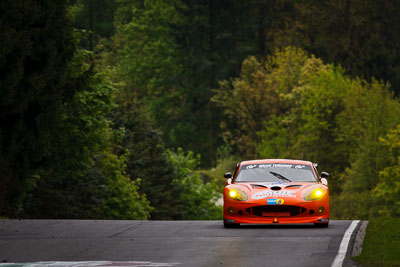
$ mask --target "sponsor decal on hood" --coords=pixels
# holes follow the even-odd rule
[[[280,198],[276,199],[267,199],[267,205],[282,205],[284,204],[284,200]]]
[[[264,190],[266,191],[257,192],[252,195],[252,198],[255,199],[263,199],[269,197],[283,197],[294,198],[297,196],[291,191],[285,191],[287,190],[280,191]]]

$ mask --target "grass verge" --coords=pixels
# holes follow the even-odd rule
[[[363,266],[400,266],[400,218],[377,218],[369,220],[365,238],[362,247],[362,252],[360,256],[352,257],[355,261]]]

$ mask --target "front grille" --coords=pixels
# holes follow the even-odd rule
[[[269,217],[283,217],[296,216],[301,214],[305,212],[306,210],[307,209],[299,206],[294,206],[286,205],[288,206],[278,205],[265,205],[263,206],[257,206],[249,208],[245,210],[248,214],[256,216]]]
[[[273,190],[278,191],[282,189],[281,187],[277,186],[273,186],[269,189]]]

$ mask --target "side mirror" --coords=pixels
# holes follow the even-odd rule
[[[321,172],[321,178],[328,178],[330,176],[329,173],[325,172]]]
[[[230,172],[228,172],[224,174],[224,178],[228,179],[231,178],[232,178],[232,173]]]
[[[328,184],[328,182],[326,178],[321,178],[321,182],[322,184],[327,186]]]

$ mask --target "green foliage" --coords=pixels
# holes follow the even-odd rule
[[[192,152],[187,152],[186,156],[182,149],[178,149],[176,153],[169,151],[167,152],[168,160],[174,168],[174,172],[175,178],[171,186],[176,188],[177,196],[176,194],[175,204],[177,208],[177,212],[174,216],[174,219],[182,219],[189,220],[198,219],[202,220],[219,219],[222,217],[222,207],[215,204],[221,194],[214,191],[214,185],[210,183],[204,183],[201,179],[199,174],[195,172],[195,168],[199,165],[200,160],[199,156],[195,157]]]
[[[398,25],[399,21],[398,13],[400,9],[400,3],[396,1],[374,0],[332,1],[316,1],[302,0],[295,3],[295,16],[291,16],[285,26],[286,45],[294,45],[312,53],[326,62],[340,64],[354,78],[358,76],[371,81],[375,78],[387,81],[393,85],[392,90],[398,93],[400,83],[399,76],[400,66],[397,62],[399,58],[399,29],[392,25]]]
[[[397,125],[397,127],[389,132],[384,140],[382,137],[381,141],[389,153],[389,157],[390,163],[387,167],[380,172],[379,181],[373,191],[373,195],[377,202],[381,204],[381,208],[379,210],[379,215],[386,217],[400,217],[400,154],[399,156],[400,148],[400,125]]]
[[[345,193],[332,195],[330,197],[330,217],[333,219],[351,220],[354,219],[367,220],[376,216],[377,216],[377,212],[382,206],[373,197],[370,191],[363,191],[359,192],[355,191],[349,191],[346,195]],[[348,175],[346,180],[351,181],[353,177]]]
[[[92,50],[101,42],[103,38],[110,38],[114,33],[114,12],[116,11],[117,5],[116,0],[73,0],[69,2],[71,10],[72,8],[74,27],[85,32],[85,39],[80,42],[80,46],[88,50]]]
[[[266,78],[268,74],[261,64],[257,61],[255,57],[251,57],[243,62],[241,77],[229,81],[224,81],[220,83],[219,89],[215,90],[215,94],[212,100],[217,104],[224,108],[224,113],[229,120],[229,124],[223,122],[220,128],[224,129],[224,138],[225,142],[236,147],[239,152],[249,157],[255,157],[255,150],[254,141],[257,141],[257,131],[261,130],[263,121],[268,119],[271,115],[276,113],[279,106],[279,101],[278,94],[268,82]]]
[[[386,84],[376,81],[369,82],[359,79],[351,79],[345,75],[343,69],[328,65],[324,65],[322,61],[312,56],[307,56],[301,49],[287,48],[278,52],[263,64],[251,57],[244,62],[241,76],[229,82],[223,81],[213,100],[224,108],[224,112],[230,120],[225,126],[225,140],[248,158],[260,157],[265,158],[298,158],[318,162],[321,169],[331,172],[330,189],[332,197],[332,218],[359,218],[364,219],[381,214],[398,214],[398,200],[395,196],[398,192],[396,163],[389,164],[388,147],[379,140],[399,123],[398,117],[400,106],[398,101],[394,99]],[[394,144],[395,135],[392,133],[389,143]]]
[[[300,82],[301,86],[295,89],[288,97],[293,100],[292,108],[286,120],[290,121],[289,126],[291,144],[290,151],[291,158],[302,158],[319,163],[320,167],[328,169],[332,172],[339,171],[345,162],[342,157],[336,154],[340,147],[336,141],[335,130],[338,126],[337,120],[336,116],[343,110],[343,99],[345,92],[351,81],[345,77],[341,70],[330,66],[323,66],[317,60],[319,68],[309,68],[305,67],[310,72],[305,75],[305,79]],[[316,60],[311,57],[310,61]]]
[[[149,202],[144,195],[139,195],[140,178],[133,182],[124,172],[125,168],[124,159],[121,159],[116,156],[109,153],[105,158],[99,159],[96,165],[88,171],[88,178],[92,178],[93,181],[97,180],[101,177],[107,181],[104,188],[107,192],[104,199],[104,206],[100,205],[95,206],[102,209],[100,214],[104,214],[102,218],[107,219],[139,219],[143,220],[148,219],[153,208],[149,207]],[[99,216],[99,214],[95,214],[95,218]]]
[[[338,139],[345,144],[347,150],[343,155],[349,155],[348,158],[350,165],[339,177],[342,184],[342,190],[341,197],[344,201],[353,197],[357,194],[369,195],[369,198],[365,198],[353,199],[353,205],[349,205],[344,209],[356,218],[367,219],[371,216],[383,215],[389,211],[394,203],[384,201],[380,198],[385,197],[382,190],[385,186],[389,174],[395,174],[395,170],[391,168],[390,158],[388,155],[390,150],[380,139],[386,136],[391,129],[395,128],[400,121],[398,117],[400,105],[398,101],[393,98],[388,89],[384,84],[378,82],[374,82],[370,84],[364,83],[349,88],[345,102],[345,109],[339,116],[339,130]],[[364,206],[364,211],[357,207]],[[395,141],[390,138],[391,142]],[[393,177],[389,179],[397,179]],[[394,195],[386,195],[391,197]],[[392,201],[396,201],[395,197]]]
[[[197,149],[205,145],[208,137],[204,132],[204,125],[207,120],[203,109],[199,110],[192,101],[197,101],[198,95],[194,96],[195,100],[190,96],[195,92],[184,82],[190,79],[184,75],[183,58],[176,39],[176,28],[184,23],[178,9],[182,4],[178,1],[144,1],[143,3],[135,2],[124,2],[120,4],[116,14],[117,26],[117,31],[112,44],[116,48],[112,56],[118,59],[115,63],[118,73],[117,79],[124,82],[126,94],[133,96],[139,104],[148,110],[150,120],[154,120],[160,129],[163,142],[170,147],[186,146],[184,148]]]
[[[99,0],[43,1],[5,0],[0,5],[1,44],[0,61],[0,167],[0,216],[13,217],[95,218],[156,219],[218,218],[220,214],[213,203],[225,181],[222,177],[225,172],[232,169],[237,158],[300,158],[319,162],[320,167],[331,172],[332,216],[344,218],[399,215],[399,164],[397,149],[400,104],[389,91],[398,92],[400,83],[398,28],[400,4],[394,1],[252,1],[231,0],[228,6],[225,1]],[[201,167],[217,167],[209,170],[195,171],[200,161],[190,153],[172,152],[178,147],[201,154]],[[71,22],[79,29],[80,45],[94,51],[77,50]],[[340,64],[345,70],[332,64]]]
[[[140,192],[146,195],[151,205],[154,209],[151,214],[151,219],[172,219],[172,215],[176,210],[173,204],[174,200],[174,190],[171,186],[174,177],[173,172],[173,168],[168,162],[164,153],[165,149],[162,142],[160,133],[154,128],[153,123],[145,108],[134,99],[130,99],[125,95],[119,95],[120,102],[118,107],[114,112],[112,119],[114,123],[114,128],[124,132],[120,146],[116,151],[121,156],[127,154],[126,161],[127,166],[126,171],[131,179],[141,178],[141,184]]]
[[[366,230],[366,235],[363,243],[361,255],[353,258],[359,264],[363,266],[396,266],[400,265],[400,218],[377,218],[371,217],[369,220],[368,226]]]
[[[238,148],[238,152],[248,158],[260,157],[265,158],[299,158],[318,162],[322,168],[328,169],[334,174],[343,171],[347,163],[347,158],[341,155],[342,144],[337,141],[336,130],[338,126],[337,115],[343,111],[345,94],[352,81],[344,76],[343,70],[328,65],[324,65],[321,60],[307,54],[300,49],[288,47],[276,53],[262,64],[253,57],[244,61],[241,76],[229,82],[225,81],[221,83],[221,87],[217,90],[213,100],[224,108],[224,112],[230,120],[222,125],[225,130],[224,135],[226,143]],[[338,191],[339,187],[337,180],[332,183],[333,192]]]
[[[214,185],[215,187],[215,191],[218,192],[223,192],[224,186],[225,186],[226,178],[224,178],[224,174],[227,172],[232,172],[230,173],[234,174],[236,168],[236,164],[241,161],[241,160],[231,155],[232,156],[221,158],[219,159],[216,167],[211,169],[205,170],[200,170],[199,173],[200,174],[203,181],[208,182]]]
[[[92,75],[90,66],[86,63],[90,56],[87,52],[81,51],[76,56],[70,67],[68,76],[72,79],[86,77],[72,100],[64,104],[64,108],[54,132],[52,145],[47,162],[36,174],[37,180],[37,188],[30,193],[25,202],[25,208],[23,216],[37,218],[91,218],[114,219],[147,219],[151,210],[145,196],[138,194],[138,182],[132,182],[125,172],[125,157],[119,157],[113,154],[114,143],[118,143],[118,137],[122,134],[110,128],[110,122],[107,116],[115,107],[114,101],[115,87],[105,74],[99,73]]]
[[[288,157],[284,154],[288,152],[289,138],[288,127],[283,120],[283,118],[273,115],[270,120],[264,122],[264,130],[257,132],[260,138],[260,142],[256,144],[256,149],[261,158],[284,158]]]
[[[217,81],[237,74],[242,61],[248,54],[257,50],[257,46],[252,42],[254,38],[252,25],[244,23],[250,19],[253,23],[257,19],[252,19],[252,12],[260,5],[252,2],[234,1],[227,6],[225,2],[207,1],[189,1],[176,0],[172,1],[119,1],[115,19],[117,32],[110,45],[113,51],[103,53],[108,62],[117,66],[119,74],[116,78],[126,84],[126,89],[135,93],[138,97],[138,101],[148,108],[151,116],[161,131],[163,140],[167,147],[172,148],[180,147],[202,154],[202,166],[215,166],[216,148],[221,145],[218,124],[223,114],[210,101],[212,94],[211,89],[217,87]]]
[[[370,190],[376,186],[380,171],[388,164],[387,155],[387,150],[379,140],[380,137],[384,137],[390,129],[394,128],[399,122],[398,114],[400,106],[397,100],[393,99],[391,94],[388,89],[384,84],[377,82],[373,82],[370,84],[365,83],[363,84],[359,83],[348,90],[345,102],[345,110],[339,115],[340,125],[338,134],[338,139],[345,143],[348,149],[349,158],[352,163],[353,177],[350,187],[355,190]]]
[[[319,71],[324,68],[321,62],[312,57],[308,58],[307,54],[302,50],[295,48],[289,47],[277,52],[264,62],[260,62],[254,57],[250,57],[243,62],[241,76],[230,81],[224,81],[220,83],[220,88],[215,90],[215,94],[212,100],[220,106],[224,108],[224,112],[229,119],[228,123],[223,122],[221,126],[224,130],[224,139],[226,143],[236,147],[238,152],[248,158],[258,157],[260,152],[256,150],[256,144],[260,143],[263,135],[260,131],[264,130],[265,126],[264,122],[274,119],[275,123],[279,123],[275,117],[288,112],[296,103],[303,93],[301,89],[296,89],[312,75],[316,75],[315,68]],[[267,136],[274,133],[268,133],[263,136]],[[265,143],[265,148],[269,145]],[[258,146],[258,149],[263,149]],[[277,127],[283,129],[284,127]],[[297,92],[291,92],[297,90]]]
[[[159,96],[165,90],[171,91],[176,78],[178,78],[181,71],[181,67],[178,61],[178,53],[176,45],[174,41],[171,25],[179,23],[179,16],[173,4],[162,1],[145,1],[143,6],[136,3],[127,4],[118,9],[130,9],[132,13],[130,21],[125,24],[118,24],[118,34],[116,38],[121,42],[120,48],[117,52],[120,61],[119,70],[128,83],[128,87],[137,92],[139,96]],[[119,10],[120,14],[123,11]]]
[[[1,27],[0,36],[1,43],[0,54],[0,156],[0,216],[14,217],[21,208],[21,203],[26,193],[35,183],[35,178],[30,178],[48,157],[55,124],[60,114],[61,104],[72,96],[76,80],[68,80],[66,74],[75,49],[75,44],[72,33],[72,28],[67,19],[66,13],[67,1],[21,1],[7,0],[0,3],[0,23]]]

